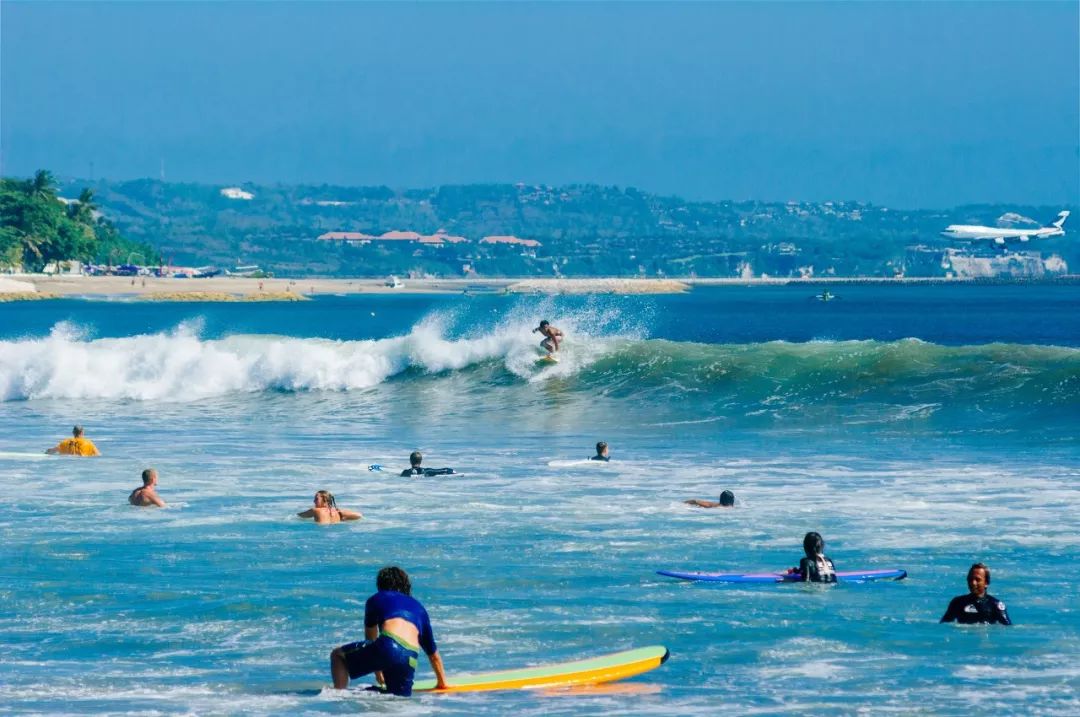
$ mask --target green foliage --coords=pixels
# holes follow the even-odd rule
[[[124,260],[133,253],[141,254],[147,264],[159,261],[158,253],[149,246],[124,239],[112,224],[97,215],[93,190],[87,188],[82,191],[78,201],[66,204],[58,198],[56,180],[48,170],[39,170],[32,179],[0,178],[0,267],[22,266],[26,270],[39,271],[51,262],[72,260],[105,262],[115,255]]]
[[[467,270],[481,276],[602,276],[735,277],[747,270],[758,276],[787,277],[813,272],[813,276],[891,276],[901,269],[910,275],[941,276],[944,251],[957,246],[938,233],[950,223],[984,224],[1009,211],[1044,220],[1066,207],[1023,207],[995,205],[940,210],[895,210],[860,202],[790,203],[751,201],[692,201],[625,188],[594,185],[563,186],[490,184],[402,190],[324,185],[241,185],[253,199],[229,199],[218,186],[145,180],[93,183],[88,199],[102,206],[125,238],[154,244],[169,263],[194,266],[255,264],[280,276],[365,276],[408,275],[463,276]],[[349,243],[317,239],[325,231],[360,232],[371,235],[399,229],[429,234],[441,229],[471,241],[437,246],[405,242]],[[1080,265],[1080,244],[1071,235],[1039,242],[1032,250],[1058,254],[1072,267]],[[539,247],[478,242],[488,235],[512,235],[541,242]],[[98,243],[122,263],[128,254],[98,236]],[[72,197],[85,185],[72,183],[62,187]]]

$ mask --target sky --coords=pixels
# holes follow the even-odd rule
[[[160,176],[162,165],[169,181],[345,184],[415,188],[461,183],[610,184],[696,199],[790,201],[860,200],[897,208],[934,208],[989,202],[1046,205],[1080,204],[1080,2],[1072,2],[436,3],[278,2],[32,2],[0,2],[0,172],[24,177],[43,167],[65,177],[124,179]]]

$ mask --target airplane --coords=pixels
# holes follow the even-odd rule
[[[949,225],[941,234],[946,237],[961,240],[991,240],[998,245],[1004,245],[1007,240],[1016,240],[1022,242],[1026,242],[1033,238],[1045,238],[1064,235],[1063,225],[1070,212],[1065,210],[1058,213],[1058,219],[1049,226],[1030,229],[1011,229],[972,225]]]

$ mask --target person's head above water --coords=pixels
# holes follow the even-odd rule
[[[549,321],[545,319],[546,320],[541,320],[539,323],[539,328],[543,329],[544,328],[550,325]]]
[[[77,438],[82,436],[84,432],[84,428],[80,425],[77,425],[73,427],[72,433],[73,437]]]
[[[332,508],[336,507],[336,499],[331,492],[324,490],[320,490],[316,492],[313,501],[317,507],[321,507]]]
[[[605,441],[600,441],[596,443],[596,451],[597,455],[607,455],[608,451],[608,445]]]
[[[733,507],[735,502],[735,497],[732,491],[728,490],[724,490],[720,495],[719,502],[722,507]]]
[[[157,480],[157,474],[155,469],[151,468],[147,468],[142,472],[141,476],[144,487],[149,487],[154,485]]]
[[[972,594],[981,597],[985,594],[991,578],[989,569],[985,564],[979,563],[975,563],[969,569],[967,576],[967,583]]]
[[[389,566],[381,569],[377,575],[376,584],[378,590],[395,591],[407,595],[411,595],[411,583],[407,574],[404,570],[396,566]]]
[[[816,532],[808,532],[804,538],[803,545],[806,556],[812,558],[824,554],[824,541],[821,535]]]
[[[410,464],[414,467],[421,465],[423,457],[420,451],[414,451],[409,455]]]

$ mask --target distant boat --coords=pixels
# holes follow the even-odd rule
[[[393,288],[395,289],[402,288],[406,285],[402,282],[395,276],[391,275],[385,282],[384,285],[389,288]]]

